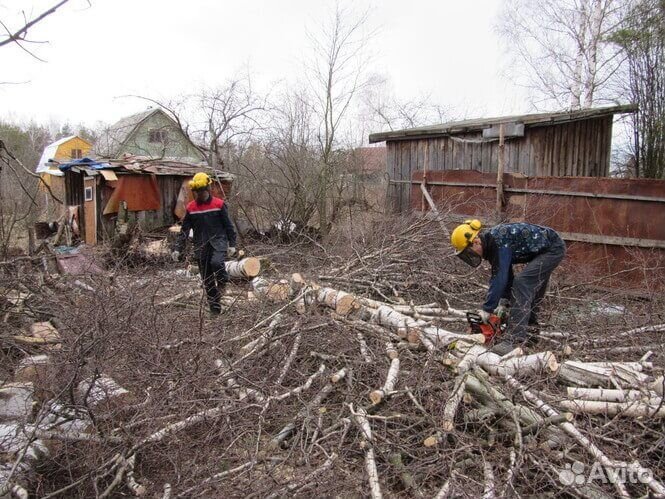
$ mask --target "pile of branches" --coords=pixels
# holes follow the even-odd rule
[[[483,301],[485,276],[472,274],[451,256],[438,224],[425,221],[390,221],[334,248],[295,246],[246,248],[273,261],[269,273],[230,285],[221,317],[209,318],[197,277],[163,268],[124,271],[81,279],[46,276],[28,268],[2,269],[3,377],[35,404],[0,427],[0,445],[5,460],[0,471],[0,492],[43,497],[279,497],[284,496],[461,497],[563,494],[577,497],[658,496],[663,490],[662,331],[662,298],[636,299],[589,292],[561,271],[544,306],[549,313],[538,348],[501,357],[488,353],[480,339],[468,333],[464,311]],[[48,321],[58,333],[47,341],[16,340],[35,324]]]

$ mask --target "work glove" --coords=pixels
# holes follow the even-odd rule
[[[505,319],[508,315],[509,311],[509,300],[502,298],[499,302],[499,304],[494,311],[494,314],[498,316],[501,320]]]
[[[180,258],[180,252],[176,250],[175,250],[171,253],[171,257],[174,262],[178,262]]]
[[[228,247],[227,251],[227,255],[230,257],[233,257],[236,253],[236,248],[234,247]]]
[[[478,311],[478,315],[479,315],[483,323],[488,324],[491,313],[486,311],[481,309],[481,310]]]

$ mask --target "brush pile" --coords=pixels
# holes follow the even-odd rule
[[[119,270],[79,279],[47,275],[28,265],[2,268],[0,299],[2,363],[0,397],[0,497],[276,497],[295,496],[448,497],[563,496],[600,498],[665,495],[663,377],[663,297],[630,298],[586,289],[576,268],[559,268],[544,308],[548,316],[538,347],[500,357],[487,352],[482,339],[469,334],[464,312],[482,303],[486,278],[452,257],[437,222],[392,220],[333,248],[307,244],[247,247],[248,253],[262,257],[259,276],[242,274],[226,291],[222,316],[209,318],[197,275],[187,266]]]

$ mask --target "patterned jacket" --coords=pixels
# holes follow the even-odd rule
[[[501,298],[509,298],[513,279],[512,264],[528,263],[540,254],[544,253],[554,244],[561,244],[561,239],[558,233],[550,228],[527,223],[510,223],[498,225],[480,234],[483,247],[483,257],[491,264],[492,274],[485,304],[483,306],[484,310],[490,312],[496,308]]]
[[[195,252],[199,251],[207,244],[220,251],[226,251],[228,246],[236,247],[236,233],[228,214],[228,208],[222,199],[210,196],[207,202],[198,204],[195,200],[190,202],[187,207],[180,234],[176,243],[176,250],[182,252],[185,247],[190,230],[193,230]]]

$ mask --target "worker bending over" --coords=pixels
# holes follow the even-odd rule
[[[508,306],[511,306],[506,330],[499,343],[493,346],[492,351],[500,355],[504,355],[520,345],[534,346],[538,339],[538,312],[545,294],[550,275],[563,259],[566,251],[565,244],[557,232],[550,228],[527,223],[508,223],[495,226],[488,230],[483,230],[480,220],[468,220],[456,228],[451,235],[451,242],[456,251],[456,255],[472,267],[478,267],[484,258],[491,264],[491,277],[485,302],[480,313],[484,322],[488,321],[490,314],[494,313],[502,317],[506,316]],[[527,264],[516,277],[512,268],[512,264]]]
[[[228,276],[225,266],[226,255],[233,256],[236,251],[236,233],[228,214],[228,210],[225,201],[212,195],[210,189],[212,182],[211,177],[205,173],[201,172],[196,174],[189,183],[194,195],[194,200],[187,205],[186,212],[178,238],[172,255],[173,261],[178,261],[186,245],[190,230],[193,230],[194,240],[194,255],[197,260],[211,313],[215,315],[221,313],[220,298],[228,281]]]

